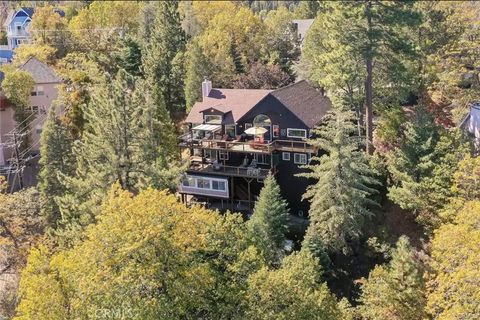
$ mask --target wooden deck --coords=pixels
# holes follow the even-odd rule
[[[265,179],[268,174],[270,170],[269,169],[261,168],[227,166],[219,164],[216,165],[212,164],[192,163],[187,171],[198,173],[212,174],[214,175],[229,176],[240,177],[261,179],[261,180]]]
[[[253,153],[271,154],[275,151],[287,152],[310,153],[316,153],[316,149],[305,141],[283,140],[275,140],[268,143],[260,144],[262,143],[255,143],[252,141],[242,142],[219,140],[194,140],[188,139],[180,142],[180,147],[187,148],[208,149],[232,152]]]

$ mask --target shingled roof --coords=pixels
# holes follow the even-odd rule
[[[195,103],[185,121],[191,123],[203,123],[203,116],[202,112],[208,109],[213,108],[222,112],[225,114],[224,120],[224,124],[233,124],[254,107],[259,102],[273,90],[251,89],[217,89],[213,88],[210,92],[208,96],[203,98],[203,101]]]
[[[270,93],[273,96],[309,127],[311,128],[320,123],[322,118],[328,111],[331,108],[332,104],[329,98],[323,95],[316,89],[303,80],[298,82],[276,90]]]
[[[58,83],[62,80],[57,76],[52,68],[46,64],[40,61],[34,57],[30,57],[19,69],[29,72],[32,76],[36,84],[43,83]]]
[[[322,94],[317,90],[306,82],[302,80],[298,82],[276,90],[246,89],[212,89],[207,97],[203,97],[203,101],[195,103],[185,121],[189,123],[203,123],[203,111],[210,109],[214,109],[224,113],[223,124],[234,124],[251,110],[268,95],[272,96],[282,104],[307,126],[311,128],[320,123],[322,118],[332,106],[330,99]]]

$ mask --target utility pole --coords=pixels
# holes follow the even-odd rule
[[[20,162],[21,162],[19,150],[19,145],[17,137],[17,132],[15,131],[13,132],[14,146],[14,153],[16,165],[16,173],[18,174],[19,178],[19,183],[20,189],[23,189],[23,165],[21,169],[20,166]]]

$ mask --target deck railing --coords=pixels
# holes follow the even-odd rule
[[[218,174],[222,175],[244,177],[250,177],[254,178],[261,179],[265,178],[269,173],[270,169],[249,167],[235,166],[230,166],[219,164],[210,164],[192,163],[189,169],[191,171],[206,173]]]
[[[281,151],[312,153],[315,152],[315,148],[303,140],[274,140],[268,143],[262,143],[254,142],[253,140],[244,142],[223,140],[219,139],[191,139],[190,134],[185,134],[179,137],[181,147],[208,149],[213,149],[238,152],[263,153],[271,153],[276,150]]]

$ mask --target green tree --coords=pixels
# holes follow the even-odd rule
[[[39,163],[41,167],[38,177],[38,186],[42,203],[41,215],[46,219],[49,226],[55,228],[57,222],[60,218],[60,211],[57,202],[57,197],[61,197],[66,191],[61,179],[61,174],[66,175],[71,175],[73,171],[74,167],[72,156],[72,140],[69,134],[67,126],[58,119],[55,111],[55,107],[51,107],[49,113],[48,117],[43,127],[41,138],[40,157]]]
[[[249,304],[249,311],[247,315],[248,319],[320,319],[330,320],[337,319],[345,319],[342,314],[333,295],[329,291],[325,283],[321,283],[319,279],[319,265],[318,260],[305,251],[301,251],[284,258],[282,265],[278,270],[271,270],[264,268],[252,275],[249,279],[249,286],[247,296]]]
[[[297,19],[312,19],[316,18],[318,12],[321,8],[321,2],[319,1],[314,0],[312,1],[300,1],[299,5],[297,7],[294,12]]]
[[[373,133],[373,107],[376,100],[384,100],[383,95],[388,92],[392,92],[392,96],[399,98],[401,92],[406,93],[411,89],[412,75],[408,62],[416,56],[414,42],[412,38],[413,31],[421,22],[420,15],[413,9],[413,2],[396,1],[384,2],[372,0],[349,2],[345,1],[328,3],[322,13],[318,23],[323,25],[321,32],[321,42],[316,47],[320,50],[311,58],[320,62],[319,67],[330,66],[322,73],[333,73],[335,77],[345,78],[358,77],[365,86],[364,92],[367,151],[370,155],[373,151],[372,143]],[[362,72],[356,72],[352,75],[344,74],[345,67],[336,68],[334,67],[349,65]]]
[[[364,220],[372,215],[371,207],[378,205],[375,201],[369,198],[373,194],[377,193],[373,186],[380,184],[375,177],[375,173],[370,167],[365,156],[360,150],[360,137],[355,136],[354,113],[341,107],[336,107],[325,116],[323,124],[312,131],[317,136],[308,142],[326,153],[319,157],[312,157],[313,163],[305,166],[310,172],[298,175],[316,180],[315,184],[308,187],[303,197],[310,200],[310,208],[309,212],[310,222],[305,238],[305,243],[315,243],[321,240],[321,245],[328,251],[332,252],[343,250],[348,250],[348,242],[357,239],[361,235]]]
[[[252,217],[248,222],[249,236],[253,245],[260,250],[266,261],[272,264],[276,264],[280,261],[283,254],[283,249],[285,245],[285,234],[287,230],[287,226],[289,211],[287,207],[287,202],[281,197],[280,188],[272,174],[269,174],[264,181],[264,185],[256,202]]]
[[[436,212],[446,204],[449,197],[453,196],[451,189],[453,181],[453,174],[458,163],[469,150],[469,146],[463,140],[459,132],[451,132],[445,131],[435,124],[432,115],[419,105],[416,109],[413,119],[407,123],[403,141],[399,148],[387,155],[388,168],[393,182],[388,191],[388,197],[403,209],[410,210],[416,215],[418,221],[429,227],[438,225],[439,221]]]
[[[202,95],[201,84],[205,77],[209,77],[211,73],[209,63],[200,46],[197,39],[192,39],[188,46],[186,54],[186,64],[185,87],[186,108],[188,112],[194,104],[196,102],[200,100]]]
[[[69,177],[62,177],[66,182],[67,191],[61,200],[61,212],[67,226],[84,226],[92,221],[92,217],[98,210],[97,206],[102,200],[108,186],[117,181],[125,190],[136,191],[147,186],[153,186],[159,188],[175,188],[179,171],[174,169],[176,156],[172,124],[167,118],[161,123],[156,115],[158,106],[149,92],[148,84],[140,80],[136,81],[124,71],[120,71],[113,83],[96,89],[92,94],[85,115],[88,124],[81,139],[74,144],[73,152],[76,158],[76,169],[74,175]]]
[[[233,85],[235,88],[254,89],[275,89],[280,88],[289,84],[291,80],[290,76],[281,69],[278,65],[268,64],[262,64],[256,61],[250,68],[247,73],[238,75],[235,77],[235,81]]]
[[[480,260],[480,250],[479,246],[480,240],[480,200],[466,202],[453,221],[443,225],[436,231],[431,243],[431,271],[428,289],[428,301],[427,310],[432,317],[439,320],[448,319],[476,319],[480,317],[480,311],[479,307],[480,295],[479,287],[480,271],[478,267]]]
[[[360,300],[362,304],[359,308],[361,314],[364,319],[373,320],[381,320],[385,319],[400,320],[412,320],[423,319],[425,315],[424,307],[426,302],[425,291],[425,284],[423,278],[423,267],[416,257],[407,237],[403,236],[398,239],[396,247],[393,251],[391,260],[388,266],[377,266],[370,274],[362,288],[362,295]]]
[[[183,63],[181,59],[185,50],[186,41],[186,37],[181,25],[180,16],[178,10],[178,1],[162,1],[154,4],[153,9],[154,18],[153,27],[150,27],[149,38],[142,38],[143,48],[143,71],[150,80],[155,85],[157,93],[163,100],[169,111],[181,110],[185,104],[185,99],[183,91],[184,83],[184,73],[176,71]],[[153,11],[143,13],[151,15]]]

